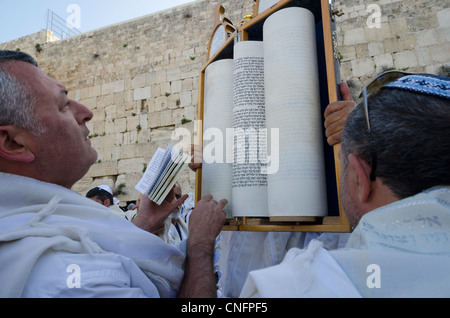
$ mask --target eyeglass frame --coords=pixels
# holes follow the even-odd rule
[[[364,88],[359,98],[363,97],[363,101],[365,116],[367,128],[370,135],[371,129],[369,117],[368,100],[369,95],[379,91],[382,87],[402,77],[413,74],[407,72],[392,70],[394,71],[387,71],[380,74],[374,79],[366,86]],[[377,165],[377,159],[376,152],[371,149],[371,155],[372,167],[370,175],[370,180],[375,182],[376,176],[375,174]]]
[[[368,105],[368,96],[380,90],[384,86],[402,77],[413,74],[401,71],[393,70],[391,71],[387,71],[380,74],[374,79],[366,86],[364,88],[362,92],[359,97],[363,97],[363,101],[366,120],[368,130],[370,133],[370,125]]]

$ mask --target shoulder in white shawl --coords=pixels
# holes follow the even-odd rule
[[[26,238],[38,237],[41,245],[43,238],[48,244],[47,249],[58,250],[71,253],[113,253],[132,259],[147,276],[153,281],[162,297],[171,297],[179,290],[184,273],[182,269],[186,253],[165,243],[159,238],[138,228],[123,218],[115,216],[108,209],[89,199],[71,190],[51,184],[20,176],[0,173],[0,249],[6,249],[14,242],[20,241]],[[0,280],[12,282],[17,278],[25,285],[26,277],[41,253],[46,253],[46,248],[32,247],[33,240],[27,239],[28,253],[16,253],[17,259],[12,263],[6,263],[6,259],[0,260],[2,264],[12,264],[8,267],[2,265]],[[0,258],[9,258],[11,254],[9,249],[7,253],[0,253]],[[23,270],[22,274],[18,272],[19,268]],[[20,267],[16,266],[20,262]]]
[[[255,271],[250,272],[247,280],[242,290],[240,297],[245,298],[251,297],[274,298],[288,298],[323,297],[327,298],[332,297],[344,297],[355,298],[361,296],[350,280],[333,258],[328,251],[323,248],[321,242],[317,240],[312,240],[307,249],[294,248],[290,249],[283,261],[278,265]]]

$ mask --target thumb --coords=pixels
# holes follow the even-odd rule
[[[179,199],[178,199],[175,201],[169,204],[169,207],[171,211],[177,207],[184,203],[189,196],[190,195],[186,194],[184,195]]]
[[[184,203],[189,196],[188,194],[184,194],[181,198],[176,201],[176,206],[178,206]]]
[[[353,101],[353,98],[350,90],[347,83],[344,80],[340,85],[340,91],[342,98],[342,100],[347,101]]]

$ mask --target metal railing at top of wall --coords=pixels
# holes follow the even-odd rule
[[[82,33],[78,30],[78,29],[73,26],[72,26],[66,21],[62,18],[57,15],[52,11],[49,8],[47,11],[47,25],[46,29],[52,31],[54,35],[60,39],[63,39],[80,34]]]

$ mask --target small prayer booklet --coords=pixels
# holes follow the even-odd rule
[[[191,157],[168,145],[167,149],[158,148],[154,155],[150,161],[146,170],[143,176],[135,187],[136,190],[149,197],[149,199],[160,205],[164,200],[171,189],[188,165],[191,159]]]

